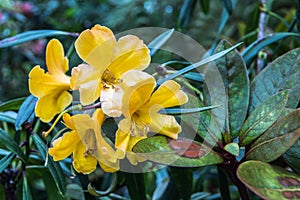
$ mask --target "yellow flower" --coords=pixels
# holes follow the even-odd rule
[[[53,142],[53,147],[49,149],[49,154],[54,157],[52,158],[56,161],[64,159],[73,153],[73,165],[76,171],[81,173],[88,174],[95,170],[98,162],[102,168],[104,170],[108,172],[116,172],[119,168],[119,164],[117,158],[116,158],[114,149],[108,144],[102,135],[101,130],[101,126],[105,119],[105,116],[101,109],[97,109],[93,114],[92,118],[87,114],[78,114],[71,117],[69,114],[64,114],[63,119],[65,124],[71,131],[65,134],[61,137],[57,139]]]
[[[80,93],[80,101],[83,105],[87,105],[93,103],[100,97],[100,101],[103,102],[102,105],[103,112],[108,115],[113,117],[120,116],[121,112],[117,110],[112,110],[110,107],[110,102],[106,102],[106,98],[101,99],[100,95],[109,96],[113,95],[112,93],[116,90],[115,86],[122,82],[122,75],[123,73],[132,69],[139,70],[145,69],[150,64],[150,53],[144,42],[137,37],[132,35],[121,37],[117,42],[112,32],[109,28],[99,25],[95,25],[93,28],[83,31],[79,36],[75,43],[76,51],[80,57],[86,64],[82,64],[72,69],[72,75],[71,84],[73,89],[78,89]]]
[[[70,90],[70,77],[64,74],[68,69],[68,59],[64,56],[64,52],[62,44],[56,39],[52,39],[48,44],[46,50],[46,64],[49,71],[45,73],[38,65],[33,68],[29,74],[29,89],[31,94],[38,98],[38,100],[35,109],[36,116],[40,117],[41,121],[48,122],[52,120],[54,116],[62,111],[71,103],[72,99],[72,95],[67,91]]]
[[[164,108],[172,107],[184,104],[188,101],[187,95],[180,89],[180,85],[171,80],[164,82],[157,90],[153,92],[156,84],[155,79],[147,73],[134,70],[126,72],[123,76],[124,80],[120,87],[121,87],[125,94],[122,99],[122,111],[124,118],[119,122],[116,137],[115,147],[117,148],[117,154],[118,158],[123,158],[127,151],[127,157],[134,165],[139,159],[135,160],[132,156],[131,148],[139,141],[147,137],[147,133],[150,132],[159,133],[175,139],[181,131],[181,127],[177,122],[173,116],[158,113],[158,111]]]

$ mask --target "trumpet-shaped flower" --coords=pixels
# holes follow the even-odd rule
[[[120,116],[121,112],[117,110],[111,111],[110,106],[110,102],[107,102],[101,98],[102,94],[100,93],[109,93],[103,96],[111,95],[117,89],[114,87],[123,81],[122,75],[126,72],[133,69],[138,70],[143,70],[150,64],[150,54],[149,50],[143,42],[137,36],[129,35],[122,37],[117,41],[116,40],[113,33],[109,28],[99,25],[95,25],[93,28],[83,31],[79,36],[75,43],[76,51],[80,57],[86,64],[82,64],[72,69],[72,75],[71,84],[73,89],[78,89],[80,93],[80,101],[83,105],[87,105],[93,103],[100,97],[101,102],[103,102],[102,107],[104,113],[113,117]]]
[[[46,64],[49,72],[46,72],[42,69],[38,65],[33,68],[29,74],[29,89],[31,94],[38,98],[38,100],[35,109],[36,116],[40,117],[41,121],[48,122],[52,120],[54,116],[62,111],[71,103],[72,99],[72,95],[67,91],[70,90],[70,77],[64,74],[68,69],[68,59],[64,56],[64,52],[62,44],[56,39],[52,39],[48,44],[46,50]]]
[[[132,70],[125,73],[123,77],[124,80],[120,86],[126,95],[123,95],[122,102],[122,111],[124,118],[119,122],[116,137],[115,147],[117,148],[117,154],[118,158],[123,158],[127,152],[130,156],[127,155],[128,159],[134,164],[140,159],[135,160],[131,151],[132,147],[139,141],[147,137],[147,132],[153,132],[162,134],[172,138],[177,138],[179,133],[181,132],[181,127],[177,122],[173,116],[158,113],[160,109],[182,105],[188,101],[187,95],[180,89],[180,85],[175,82],[176,81],[169,80],[165,82],[153,92],[156,84],[155,79],[147,73],[135,70]]]
[[[53,142],[53,147],[49,149],[49,154],[54,157],[52,158],[56,161],[64,159],[73,153],[73,165],[76,171],[82,173],[87,174],[93,172],[96,168],[98,162],[102,169],[108,172],[113,172],[119,170],[119,164],[117,158],[116,158],[114,149],[110,146],[102,135],[101,130],[101,126],[105,119],[105,116],[101,109],[97,109],[93,114],[92,118],[87,114],[78,114],[71,117],[69,114],[64,114],[63,119],[65,124],[71,131],[65,134],[61,137],[57,139]]]

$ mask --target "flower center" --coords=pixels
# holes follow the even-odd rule
[[[104,87],[108,87],[110,86],[114,87],[114,85],[122,82],[122,79],[117,77],[107,69],[106,69],[103,74],[101,79],[102,81],[102,85],[103,83]]]
[[[140,123],[136,122],[132,117],[131,119],[130,132],[131,136],[146,137],[148,132],[149,132],[149,127],[148,125],[144,123]]]

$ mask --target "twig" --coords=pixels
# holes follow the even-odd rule
[[[265,9],[267,1],[268,0],[261,0],[261,5],[259,21],[258,28],[258,34],[257,39],[258,41],[262,39],[264,37],[265,33],[265,28],[266,14]],[[257,73],[258,73],[262,70],[264,63],[264,59],[259,56],[257,60]]]

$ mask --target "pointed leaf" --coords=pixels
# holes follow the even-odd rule
[[[23,182],[22,195],[22,199],[25,200],[32,200],[32,196],[30,190],[30,189],[27,179],[26,175],[24,175],[23,178]]]
[[[0,174],[2,173],[4,169],[8,167],[9,165],[13,160],[15,156],[15,154],[13,153],[9,153],[0,160]]]
[[[165,44],[172,35],[174,31],[174,29],[171,29],[163,33],[158,36],[152,41],[148,44],[148,48],[150,49],[150,55],[153,56],[157,51],[158,50]]]
[[[53,161],[52,157],[48,157],[48,165],[47,165],[52,176],[55,181],[57,187],[60,193],[65,194],[66,190],[66,187],[65,176],[58,162]],[[45,160],[46,160],[47,152],[47,147],[44,141],[36,134],[35,133],[32,137],[33,140],[37,148],[44,159]]]
[[[14,99],[4,102],[0,103],[0,112],[3,112],[11,110],[18,110],[25,99],[25,97],[20,98]]]
[[[298,174],[300,174],[300,138],[283,156],[283,157],[286,162],[293,170],[295,172]]]
[[[186,67],[180,70],[173,74],[172,74],[165,78],[158,81],[157,84],[157,85],[161,85],[164,82],[168,80],[174,79],[175,78],[192,70],[204,65],[217,59],[225,55],[243,43],[239,43],[223,51],[208,57],[207,57],[200,61],[196,63]]]
[[[142,140],[134,146],[133,151],[137,153],[141,153],[140,155],[148,159],[148,160],[166,165],[182,167],[197,167],[215,164],[221,163],[224,160],[210,148],[204,145],[199,143],[192,140],[182,138],[175,140],[170,139],[164,136],[154,136],[149,138]]]
[[[181,28],[185,28],[188,24],[190,20],[191,16],[192,17],[194,9],[196,4],[196,0],[185,0],[185,1],[180,11],[179,20],[179,25]]]
[[[37,102],[37,98],[32,95],[31,95],[26,98],[26,99],[22,104],[18,112],[17,118],[16,119],[15,126],[16,130],[19,130],[23,123],[27,121],[28,121],[34,112],[36,103]]]
[[[279,91],[289,89],[289,97],[287,105],[288,108],[296,108],[298,104],[300,96],[300,72],[299,68],[300,64],[300,48],[290,51],[275,60],[264,69],[252,82],[250,88],[250,113],[259,105],[266,100],[271,96],[275,95]]]
[[[225,145],[224,149],[231,154],[235,156],[239,156],[239,145],[236,143],[229,143]]]
[[[237,174],[238,178],[250,189],[255,193],[264,199],[300,199],[300,176],[285,170],[285,169],[275,166],[259,161],[248,161],[243,163],[238,167]]]
[[[26,157],[22,150],[9,134],[7,132],[0,128],[0,143],[5,146],[5,147],[19,156],[22,161],[26,163],[27,161]]]
[[[48,37],[53,36],[63,35],[67,35],[75,37],[79,36],[78,35],[77,33],[72,33],[63,31],[55,30],[32,30],[34,31],[29,31],[18,34],[12,37],[6,38],[2,40],[0,40],[0,48],[3,48],[12,46],[16,45],[33,40],[40,38]]]
[[[11,111],[7,111],[7,112],[0,113],[0,121],[6,122],[14,124],[15,122],[15,118],[11,116],[9,112]]]
[[[265,36],[260,40],[256,41],[247,47],[242,53],[243,58],[247,65],[247,67],[258,54],[259,51],[263,48],[275,42],[283,39],[287,37],[299,37],[300,35],[295,33],[281,32],[283,33],[275,33],[269,34]]]
[[[247,73],[247,69],[245,64],[241,56],[236,49],[227,54],[223,57],[216,60],[215,63],[221,73],[226,91],[226,96],[227,100],[226,107],[226,125],[227,130],[233,138],[237,137],[240,129],[246,117],[248,107],[249,99],[249,81]],[[228,41],[222,40],[216,48],[215,53],[222,51],[232,46]]]
[[[192,108],[183,109],[179,108],[169,108],[158,111],[160,112],[158,113],[165,114],[177,115],[186,114],[197,113],[202,112],[208,110],[209,110],[220,107],[221,106],[206,106],[208,107]]]
[[[222,0],[224,5],[224,6],[229,14],[231,14],[233,9],[232,3],[231,0]]]
[[[250,115],[245,122],[241,129],[239,134],[240,136],[240,145],[245,145],[251,142],[258,137],[274,123],[279,117],[285,106],[287,102],[288,96],[288,91],[283,91],[271,97],[263,103],[258,106]]]
[[[204,14],[208,14],[210,9],[210,0],[200,0],[200,2],[201,8]]]

